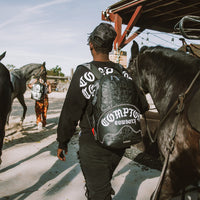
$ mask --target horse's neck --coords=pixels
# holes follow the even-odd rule
[[[175,89],[175,88],[171,82],[169,81],[171,80],[163,80],[163,76],[151,75],[150,76],[148,79],[148,83],[149,87],[148,89],[154,103],[157,109],[161,116],[165,114],[169,108],[173,100],[173,92]]]
[[[24,79],[29,80],[33,74],[33,73],[35,70],[36,69],[32,67],[27,65],[27,66],[20,69],[22,74],[23,74],[23,78],[26,78]]]

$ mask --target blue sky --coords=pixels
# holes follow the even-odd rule
[[[119,1],[117,0],[16,0],[7,0],[5,1],[1,1],[0,24],[0,53],[7,51],[6,57],[2,61],[3,65],[12,64],[18,68],[26,64],[33,63],[41,63],[45,61],[47,69],[50,69],[58,65],[62,68],[62,72],[69,76],[72,68],[75,69],[77,65],[92,60],[87,43],[88,34],[101,22],[101,11],[105,11],[107,7]],[[148,30],[135,40],[140,44],[151,45],[159,44],[165,46],[169,46],[176,49],[180,42],[176,36],[175,42],[171,41],[172,35],[165,35],[152,31],[150,35]],[[127,45],[123,50],[127,51],[129,59],[130,53],[130,45]]]

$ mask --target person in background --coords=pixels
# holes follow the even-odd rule
[[[48,94],[51,93],[51,85],[49,81],[47,79],[46,75],[46,71],[44,71],[40,76],[35,79],[31,80],[31,81],[28,85],[29,88],[31,89],[35,83],[39,80],[40,83],[44,85],[44,95],[42,99],[40,100],[36,100],[35,103],[36,121],[37,127],[38,125],[38,130],[40,130],[45,129],[47,116],[47,112],[49,104],[48,98]]]

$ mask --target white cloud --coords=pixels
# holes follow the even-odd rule
[[[41,4],[38,5],[28,9],[28,12],[33,12],[43,9],[41,8],[45,8],[56,4],[60,4],[68,2],[71,2],[71,0],[53,0],[53,1]]]
[[[67,3],[67,2],[71,2],[71,0],[53,0],[53,1],[41,4],[31,7],[26,8],[23,10],[21,10],[19,14],[13,16],[9,19],[0,24],[0,29],[4,28],[5,26],[19,22],[28,20],[28,18],[33,17],[33,15],[40,13],[42,13],[41,11],[45,10],[44,9],[44,8],[58,4]],[[13,14],[12,12],[11,14]]]

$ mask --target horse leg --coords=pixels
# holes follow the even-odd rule
[[[14,98],[15,98],[14,93],[11,93],[11,101],[10,108],[8,112],[6,120],[6,124],[9,125],[9,121],[10,115],[12,111],[12,106]]]
[[[9,120],[12,109],[12,104],[13,100],[11,103],[10,109],[7,115],[6,120],[6,124],[9,125]]]
[[[181,193],[181,200],[185,200],[185,189],[183,189]]]
[[[198,194],[197,200],[200,200],[200,189],[199,187]]]
[[[3,145],[5,134],[5,126],[7,118],[7,115],[8,111],[4,110],[1,110],[1,112],[5,111],[3,112],[5,113],[0,113],[0,165],[2,161],[1,158]]]
[[[4,129],[0,129],[0,165],[2,161],[1,158],[2,153],[3,143],[5,135],[5,130]]]
[[[23,108],[23,114],[21,118],[20,124],[22,125],[25,118],[26,113],[27,109],[27,106],[26,106],[23,94],[21,94],[17,96],[18,101],[19,101]]]
[[[12,110],[12,107],[7,116],[6,124],[9,125],[9,120],[10,114]]]

